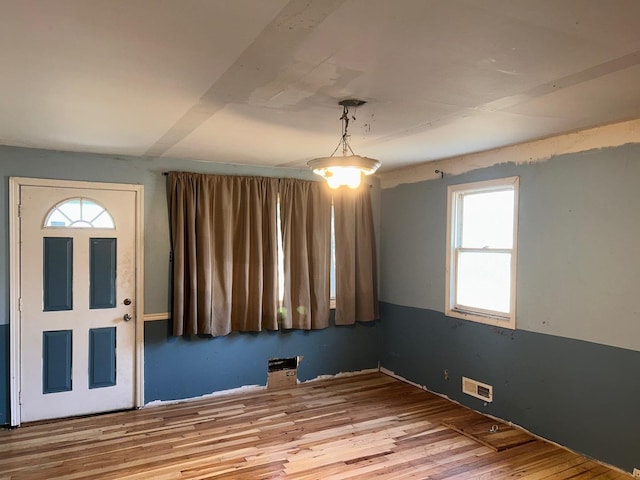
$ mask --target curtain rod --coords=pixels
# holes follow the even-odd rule
[[[163,177],[164,176],[168,176],[169,172],[162,172]],[[374,185],[370,185],[369,183],[369,188],[372,188],[373,186]]]

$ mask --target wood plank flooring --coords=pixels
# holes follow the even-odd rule
[[[13,430],[0,431],[0,479],[208,479],[296,479],[300,480],[359,479],[514,479],[628,479],[628,476],[539,440],[500,452],[496,452],[442,425],[441,420],[469,414],[465,408],[379,373],[373,373],[307,383],[289,389],[236,394],[166,406],[30,425]]]
[[[515,427],[499,422],[479,413],[469,410],[467,415],[444,419],[441,423],[445,426],[451,429],[469,437],[480,443],[489,447],[496,451],[501,451],[531,442],[535,441],[535,438],[529,434]]]

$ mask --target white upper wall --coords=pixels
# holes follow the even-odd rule
[[[640,121],[636,120],[465,157],[456,158],[382,175],[381,208],[380,299],[389,303],[445,312],[446,213],[448,185],[515,176],[520,177],[516,329],[564,337],[640,351],[640,313],[637,306],[637,287],[640,283],[640,259],[637,242],[640,237]],[[434,173],[435,168],[445,171],[444,179]]]

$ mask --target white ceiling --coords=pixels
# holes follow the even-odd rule
[[[436,159],[485,150],[601,124],[640,117],[640,0],[205,0],[0,0],[0,144],[51,149],[156,157],[162,156],[232,163],[303,167],[309,159],[330,154],[340,140],[340,100],[357,97],[369,103],[353,111],[357,119],[349,125],[354,152],[383,161],[382,171]]]

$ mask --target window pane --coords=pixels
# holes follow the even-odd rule
[[[335,256],[335,231],[334,212],[334,208],[332,204],[331,211],[331,234],[330,257],[330,298],[335,300],[336,296],[336,279]]]
[[[94,219],[104,211],[104,208],[91,200],[86,199],[82,199],[82,206],[81,219],[86,222],[92,224]]]
[[[511,249],[513,245],[514,189],[466,194],[462,196],[462,224],[461,247],[466,248],[502,248]]]
[[[80,220],[76,221],[74,221],[70,226],[74,228],[92,228],[92,226],[90,223]]]
[[[510,313],[510,286],[511,264],[511,254],[507,253],[472,252],[458,252],[456,302],[457,306],[465,306],[505,313]]]
[[[113,220],[109,213],[104,211],[96,217],[90,224],[95,228],[115,229],[115,226]]]
[[[276,218],[277,240],[277,250],[278,272],[278,297],[281,308],[284,300],[284,255],[283,248],[282,225],[280,207],[281,209],[279,196],[277,201]]]
[[[64,213],[68,218],[74,221],[81,219],[81,210],[80,206],[81,198],[75,198],[67,201],[59,205],[58,204],[58,209]]]
[[[72,222],[57,209],[53,210],[48,218],[46,226],[57,227],[67,227]]]

